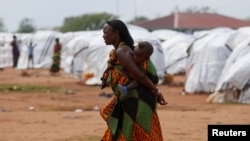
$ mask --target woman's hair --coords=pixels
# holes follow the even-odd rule
[[[59,42],[59,38],[56,38],[55,41],[58,42]]]
[[[119,32],[120,37],[121,41],[126,43],[127,45],[133,49],[134,48],[133,44],[134,46],[134,41],[131,35],[130,34],[128,29],[124,22],[123,22],[120,20],[109,20],[111,21],[107,21],[106,23],[111,26],[114,30],[118,30]]]

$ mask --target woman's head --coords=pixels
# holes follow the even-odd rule
[[[55,41],[58,42],[59,42],[59,38],[56,38]]]
[[[128,29],[126,25],[120,20],[110,20],[112,21],[107,21],[103,28],[103,37],[105,41],[106,44],[109,45],[114,44],[116,42],[125,42],[128,46],[133,47],[134,41],[131,35],[130,34]]]

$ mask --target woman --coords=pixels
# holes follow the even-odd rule
[[[17,38],[14,34],[13,39],[10,44],[12,47],[13,61],[13,68],[16,68],[17,67],[20,54],[20,52],[18,44]]]
[[[56,38],[55,41],[53,56],[53,61],[51,66],[50,71],[52,74],[58,73],[60,70],[60,64],[61,56],[60,58],[62,46],[59,40],[59,38]]]
[[[155,84],[151,81],[141,69],[135,62],[133,58],[133,46],[134,42],[126,26],[122,21],[118,20],[107,21],[103,28],[103,37],[107,45],[113,45],[114,49],[110,53],[108,64],[108,66],[104,73],[101,79],[103,83],[102,85],[102,89],[110,85],[112,89],[116,96],[113,99],[105,108],[101,110],[101,114],[106,122],[107,120],[108,128],[105,132],[104,136],[102,137],[102,141],[128,141],[132,140],[143,141],[162,141],[163,139],[160,125],[158,116],[156,110],[157,100],[160,105],[167,105],[162,95],[156,87],[158,79],[155,68],[150,59],[142,68],[147,70],[155,81]],[[133,79],[137,80],[140,84],[134,91],[129,92],[128,96],[121,95],[118,89],[117,84],[126,85],[132,81]],[[132,79],[123,73],[122,72],[123,68],[130,73],[133,73],[133,78]]]

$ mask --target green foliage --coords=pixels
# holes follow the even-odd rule
[[[198,8],[200,7],[190,7],[185,10],[186,12],[197,13],[206,13],[213,12],[213,10],[208,6],[204,6],[202,7]]]
[[[5,31],[5,27],[3,22],[1,18],[0,19],[0,32],[4,32]]]
[[[87,14],[79,16],[73,17],[68,17],[64,19],[64,21],[63,25],[60,29],[61,32],[80,31],[87,30],[96,30],[101,29],[107,20],[116,19],[117,17],[111,14],[105,13],[100,13],[98,14]]]
[[[194,6],[190,6],[192,7],[189,7],[183,10],[181,10],[177,7],[176,6],[172,13],[179,12],[180,12],[183,13],[181,12],[188,13],[215,13],[215,10],[211,9],[211,7],[207,6],[198,7]]]
[[[246,19],[244,20],[250,21],[250,17],[246,17]]]
[[[29,18],[26,18],[22,19],[20,23],[19,28],[17,31],[19,33],[30,33],[35,32],[36,28],[35,30],[35,27],[33,23],[33,20]]]
[[[142,16],[143,17],[136,17],[132,20],[128,23],[134,24],[133,23],[147,21],[148,19],[147,18]]]

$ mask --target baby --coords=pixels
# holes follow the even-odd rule
[[[149,42],[145,41],[141,42],[140,41],[136,47],[135,45],[134,52],[134,59],[137,64],[140,65],[145,61],[147,61],[149,59],[153,52],[153,47]],[[127,95],[129,90],[136,88],[139,84],[137,81],[133,80],[133,81],[126,86],[125,86],[118,84],[118,88],[121,94],[123,94]],[[125,69],[124,72],[130,76],[134,74],[128,73]]]

